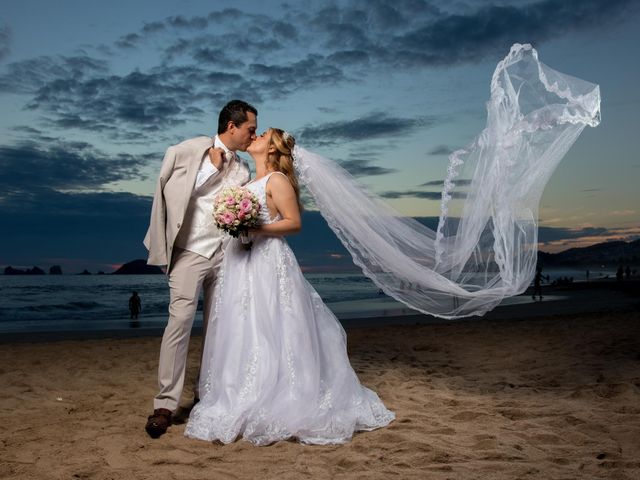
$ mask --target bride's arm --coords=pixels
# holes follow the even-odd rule
[[[277,211],[283,219],[269,224],[262,225],[251,231],[255,234],[274,236],[282,236],[299,232],[301,228],[301,216],[295,191],[285,175],[272,175],[268,180],[266,192],[272,199]]]

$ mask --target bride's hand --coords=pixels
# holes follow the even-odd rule
[[[211,147],[208,152],[209,158],[214,167],[221,171],[224,161],[225,157],[225,153],[224,149],[220,148]]]

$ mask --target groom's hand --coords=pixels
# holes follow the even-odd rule
[[[211,147],[208,152],[208,155],[211,162],[218,170],[221,170],[224,162],[225,156],[225,150],[221,148],[217,148]]]

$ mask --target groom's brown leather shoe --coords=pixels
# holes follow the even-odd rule
[[[172,422],[172,413],[170,410],[163,408],[155,409],[153,414],[149,416],[146,424],[145,429],[151,438],[158,438],[165,433]]]

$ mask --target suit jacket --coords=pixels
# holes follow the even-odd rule
[[[213,137],[201,136],[183,142],[168,148],[164,157],[156,187],[151,211],[150,224],[143,242],[149,253],[147,264],[162,266],[166,265],[170,268],[174,243],[183,221],[201,162],[206,152],[213,144]],[[225,186],[232,185],[242,185],[248,182],[251,173],[245,161],[239,160],[226,161],[222,169],[212,181],[215,189],[220,190]],[[221,236],[222,232],[216,228],[212,235]]]

